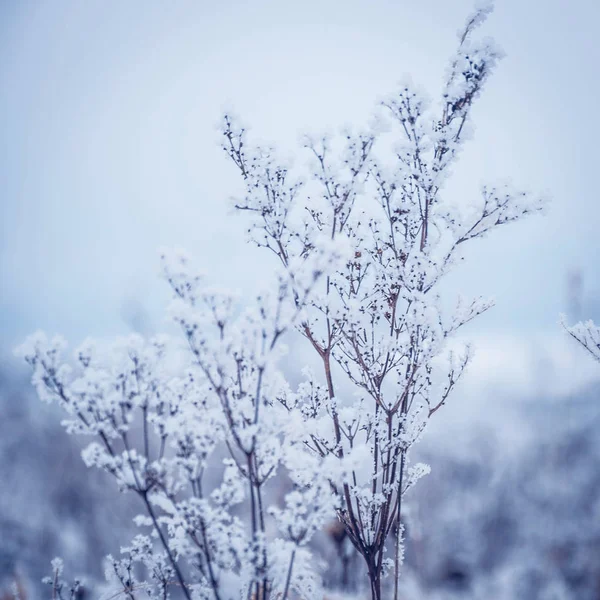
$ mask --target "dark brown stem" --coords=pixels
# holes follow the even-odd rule
[[[143,492],[141,495],[152,521],[155,529],[166,552],[177,577],[179,583],[187,600],[191,600],[191,596],[178,564],[161,529],[151,504],[148,499],[147,492]]]

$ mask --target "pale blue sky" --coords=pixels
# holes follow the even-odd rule
[[[216,126],[223,107],[233,106],[258,137],[292,150],[301,133],[366,121],[378,97],[389,93],[405,72],[435,93],[471,1],[445,0],[254,2],[70,1],[25,1],[0,3],[0,315],[0,343],[5,350],[35,328],[62,333],[76,341],[88,334],[105,335],[127,330],[127,315],[138,305],[160,324],[166,291],[158,276],[157,248],[164,245],[182,245],[217,282],[252,290],[256,272],[267,267],[244,242],[244,223],[228,214],[225,200],[239,189],[235,174],[218,147]],[[600,4],[590,0],[500,0],[484,32],[495,37],[507,53],[474,113],[477,130],[457,169],[448,193],[475,195],[480,183],[509,175],[517,185],[549,192],[554,199],[549,215],[508,228],[473,248],[470,262],[454,277],[454,287],[464,293],[497,297],[497,307],[478,322],[479,332],[536,332],[552,330],[565,304],[567,271],[575,266],[583,269],[588,294],[600,291],[597,266],[599,209],[596,186],[600,124],[598,117],[600,46],[597,42]]]

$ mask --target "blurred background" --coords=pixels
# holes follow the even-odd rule
[[[62,334],[75,345],[88,335],[107,338],[134,330],[147,335],[162,330],[168,292],[158,277],[158,247],[183,246],[213,281],[250,295],[261,286],[268,259],[246,244],[243,223],[229,213],[227,199],[239,192],[239,182],[218,145],[217,125],[223,109],[235,108],[257,141],[273,142],[287,154],[294,153],[301,135],[366,123],[375,105],[406,73],[436,96],[459,30],[472,7],[471,0],[403,0],[274,2],[134,1],[0,2],[0,490],[0,590],[16,578],[34,591],[54,555],[62,554],[71,572],[98,578],[102,556],[124,544],[136,507],[115,492],[110,481],[84,468],[76,441],[62,433],[59,413],[35,399],[27,370],[12,357],[12,349],[35,329]],[[405,598],[600,599],[600,408],[600,366],[563,334],[557,320],[562,311],[570,321],[600,317],[600,281],[598,267],[600,205],[596,195],[600,48],[597,41],[600,4],[592,0],[501,0],[482,33],[494,37],[507,53],[473,112],[476,133],[461,157],[446,193],[466,198],[477,196],[480,184],[509,176],[516,185],[551,195],[549,214],[503,230],[473,246],[471,257],[449,278],[448,292],[496,297],[496,307],[464,330],[476,349],[475,361],[450,404],[436,416],[417,453],[432,464],[432,474],[414,490],[409,507]]]

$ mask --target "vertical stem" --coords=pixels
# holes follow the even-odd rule
[[[369,557],[368,568],[371,586],[371,590],[372,600],[381,600],[381,586],[380,571],[377,567],[375,559],[375,556]]]
[[[143,428],[144,448],[145,456],[148,463],[150,462],[149,442],[148,423],[148,410],[146,406],[142,407],[143,415]]]
[[[267,571],[268,563],[267,550],[264,541],[266,537],[262,497],[261,486],[257,481],[256,488],[259,527],[263,540],[263,566],[264,572],[262,594],[263,600],[267,600],[268,596],[268,587]]]
[[[398,583],[400,566],[399,563],[399,553],[401,518],[402,496],[402,488],[405,459],[405,452],[402,450],[400,466],[398,496],[398,503],[396,515],[396,538],[394,562],[394,600],[398,600]]]
[[[258,527],[257,526],[257,509],[255,493],[253,464],[252,463],[253,452],[247,453],[247,458],[248,478],[251,507],[251,515],[252,535],[253,543],[256,544]],[[255,600],[260,600],[261,590],[260,582],[255,578],[254,584],[249,587],[251,588],[255,585]]]
[[[219,584],[216,577],[212,562],[206,528],[206,524],[204,518],[201,518],[200,523],[202,539],[204,546],[206,563],[212,588],[215,596],[215,600],[220,600]],[[203,498],[201,475],[197,481],[196,489],[197,491],[196,497]]]
[[[287,600],[292,575],[293,567],[296,552],[295,548],[292,552],[286,580],[285,586],[282,598],[282,600]]]
[[[187,600],[192,600],[188,589],[178,564],[173,555],[166,539],[158,523],[153,509],[148,499],[146,491],[141,494],[149,514],[152,520],[154,527],[158,534],[162,544],[167,554],[175,572],[179,583]]]

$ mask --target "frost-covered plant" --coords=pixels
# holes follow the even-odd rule
[[[409,83],[382,104],[383,111],[369,129],[338,138],[307,139],[305,146],[311,159],[306,181],[277,159],[271,149],[250,147],[245,132],[229,114],[223,120],[223,147],[244,178],[245,194],[234,205],[251,216],[251,239],[277,256],[273,286],[243,311],[229,293],[206,287],[182,253],[162,253],[163,273],[175,296],[170,313],[181,329],[183,344],[165,336],[147,341],[135,335],[105,349],[87,342],[76,351],[74,367],[62,361],[63,341],[36,334],[20,350],[34,370],[33,380],[42,399],[58,401],[68,414],[67,431],[95,438],[83,453],[86,463],[111,473],[120,487],[138,495],[146,511],[136,522],[153,533],[136,537],[121,560],[109,559],[111,576],[131,598],[140,585],[152,597],[166,597],[177,588],[187,598],[268,600],[324,597],[309,541],[336,514],[365,565],[372,599],[382,598],[382,578],[391,573],[395,599],[403,553],[402,496],[429,468],[423,464],[409,465],[409,451],[434,413],[445,403],[468,363],[469,351],[453,353],[446,344],[455,331],[491,306],[490,301],[460,299],[452,311],[437,293],[440,282],[471,239],[541,208],[541,201],[505,187],[484,187],[482,201],[465,208],[440,194],[469,131],[469,112],[501,54],[490,40],[476,41],[472,34],[492,10],[486,5],[469,17],[449,68],[441,103],[434,107]],[[293,391],[280,367],[286,340],[298,350],[303,338],[318,360],[319,372],[303,369],[301,383]],[[281,498],[269,491],[275,478],[286,483],[287,491]],[[146,581],[137,581],[142,564]]]
[[[43,582],[51,587],[51,596],[52,600],[76,600],[79,596],[79,594],[82,589],[81,581],[77,580],[69,584],[63,578],[64,563],[61,558],[55,558],[51,561],[52,575],[44,578]],[[16,593],[14,598],[17,598]]]
[[[569,335],[588,351],[588,352],[595,360],[600,361],[600,328],[591,320],[584,322],[577,323],[576,325],[569,327],[563,317],[561,320],[563,327]]]

